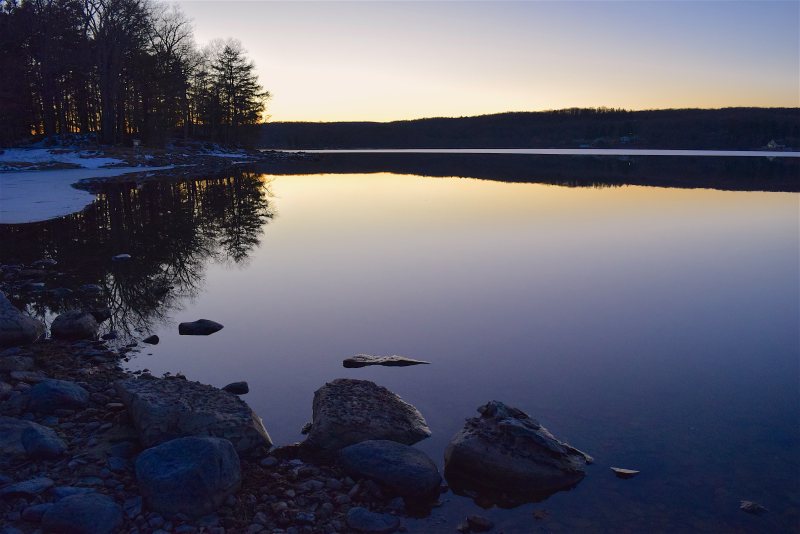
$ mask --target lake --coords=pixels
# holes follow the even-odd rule
[[[362,171],[319,162],[297,167],[245,169],[220,177],[200,177],[195,181],[103,186],[95,203],[82,213],[37,223],[0,226],[1,261],[31,261],[48,255],[58,260],[67,287],[93,282],[105,287],[115,313],[110,325],[125,337],[157,333],[161,344],[144,348],[129,362],[131,368],[176,373],[221,387],[238,379],[250,382],[246,400],[262,418],[278,446],[302,439],[300,428],[310,419],[313,391],[339,376],[367,379],[391,389],[421,410],[434,434],[417,445],[441,466],[445,445],[477,407],[495,398],[526,411],[561,439],[591,454],[596,462],[576,489],[510,509],[482,509],[468,497],[446,493],[430,516],[406,521],[411,532],[451,532],[466,514],[481,513],[506,532],[636,532],[649,531],[796,532],[800,523],[800,335],[800,242],[798,194],[782,186],[794,171],[769,170],[764,159],[739,172],[734,162],[695,172],[693,160],[629,161],[517,160],[512,169],[558,168],[540,180],[486,179],[494,171],[447,177],[448,166],[381,169],[374,160]],[[398,354],[429,361],[431,366],[343,369],[342,359],[358,353]],[[210,337],[178,336],[178,322],[209,318],[226,326]],[[652,175],[656,183],[671,183],[693,173],[709,177],[706,189],[636,185]],[[45,317],[76,304],[42,295],[29,302],[31,310]],[[761,517],[739,511],[741,499],[755,500],[771,510]],[[610,465],[642,470],[634,480],[615,479]],[[620,165],[640,169],[615,180],[602,178]],[[110,257],[123,251],[135,257],[130,265],[111,264]],[[764,191],[745,190],[744,179],[767,185]],[[546,519],[534,519],[533,510],[546,510]]]

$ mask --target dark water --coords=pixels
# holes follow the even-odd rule
[[[440,463],[447,442],[479,405],[496,398],[526,411],[559,436],[597,459],[576,489],[509,510],[481,510],[469,498],[446,494],[430,517],[406,522],[412,532],[451,532],[467,513],[483,513],[505,532],[791,532],[800,525],[800,264],[797,193],[664,188],[636,186],[580,187],[382,173],[273,175],[267,170],[188,182],[104,187],[94,205],[83,213],[43,223],[0,227],[3,262],[55,257],[67,274],[58,282],[68,287],[92,282],[103,285],[115,311],[111,326],[122,333],[153,332],[161,337],[160,345],[143,349],[130,365],[157,373],[176,372],[219,386],[244,378],[252,390],[244,399],[262,416],[276,444],[293,443],[310,415],[313,391],[336,377],[366,378],[387,387],[421,409],[434,435],[417,445]],[[405,355],[433,362],[431,366],[343,369],[341,359],[359,353]],[[223,323],[226,328],[210,337],[177,336],[177,322],[203,317]],[[29,297],[31,309],[45,315],[77,304],[43,295]],[[738,510],[740,499],[756,500],[771,510],[762,517],[751,516]],[[610,465],[642,470],[637,478],[619,481],[609,470]],[[134,256],[132,265],[113,265],[109,257],[124,251]],[[532,511],[545,509],[549,517],[535,521]]]

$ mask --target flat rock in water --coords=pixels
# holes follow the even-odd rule
[[[376,365],[385,366],[394,366],[399,367],[426,364],[430,364],[430,362],[418,360],[396,355],[386,356],[378,356],[363,354],[359,354],[343,360],[343,367],[348,368],[357,368]]]
[[[17,496],[24,496],[28,497],[40,494],[54,485],[54,481],[52,479],[44,477],[40,477],[7,485],[0,488],[0,497]]]
[[[213,436],[230,440],[240,454],[263,447],[271,447],[272,442],[261,420],[246,403],[236,396],[211,386],[178,378],[159,379],[147,378],[119,380],[115,386],[133,421],[143,445],[149,447],[180,437],[189,436]]]
[[[393,515],[376,513],[362,507],[353,507],[348,512],[346,518],[347,525],[353,530],[358,532],[377,533],[391,533],[397,531],[400,527],[400,520]]]
[[[224,328],[223,325],[207,319],[201,319],[191,322],[184,322],[179,324],[179,335],[210,335]]]
[[[98,493],[88,493],[69,496],[58,501],[46,510],[42,517],[42,526],[46,532],[62,533],[99,534],[110,534],[118,532],[123,522],[123,515],[122,508],[108,496]]]
[[[391,493],[413,499],[424,500],[438,495],[441,481],[441,477],[435,464],[424,452],[404,444],[386,440],[370,440],[347,446],[340,451],[340,462],[349,475],[355,478],[367,478],[375,481]]]
[[[445,452],[445,476],[455,492],[479,493],[489,500],[495,495],[513,495],[521,501],[534,501],[542,499],[558,491],[571,488],[585,476],[584,466],[593,461],[588,455],[557,439],[545,428],[522,411],[497,401],[492,401],[479,408],[480,416],[468,419],[464,426],[452,439]]]
[[[57,458],[65,452],[66,448],[65,444],[52,429],[46,427],[30,421],[0,416],[0,466],[24,458],[33,460]]]
[[[35,412],[50,413],[58,409],[80,409],[86,407],[89,401],[89,392],[82,387],[72,382],[53,379],[46,379],[41,381],[26,391],[25,395],[28,401],[28,408]]]
[[[6,297],[1,291],[0,294],[0,348],[13,346],[24,345],[33,343],[43,336],[45,332],[44,324],[39,321],[32,318],[18,310]]]
[[[84,339],[96,339],[99,326],[97,321],[92,313],[78,310],[73,310],[61,314],[54,319],[51,325],[51,335],[57,339],[73,340]]]
[[[160,340],[159,336],[155,335],[151,335],[143,339],[142,342],[148,344],[157,345],[160,341]]]
[[[241,381],[237,382],[231,383],[221,388],[226,392],[238,395],[248,394],[249,390],[249,384],[245,381]]]
[[[240,460],[231,442],[224,439],[208,437],[187,437],[173,440],[146,450],[138,456],[135,467],[137,480],[143,497],[150,509],[171,516],[181,513],[195,518],[212,513],[223,504],[228,497],[238,491],[241,484]]]
[[[619,478],[626,479],[631,478],[639,474],[640,471],[622,468],[615,467],[611,467],[612,472]]]
[[[768,512],[768,509],[756,502],[747,500],[742,500],[740,503],[740,509],[748,513],[756,515],[760,515]]]
[[[333,452],[353,444],[369,440],[388,440],[410,445],[430,436],[431,432],[424,418],[417,409],[387,389],[369,381],[350,379],[336,379],[317,390],[314,395],[312,422],[304,445],[322,451]]]

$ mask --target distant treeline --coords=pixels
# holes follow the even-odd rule
[[[285,122],[269,123],[262,127],[261,145],[265,147],[294,149],[353,148],[598,148],[619,147],[675,149],[754,149],[769,146],[775,148],[800,147],[800,108],[744,108],[631,111],[604,108],[592,109],[575,109],[553,111],[505,113],[461,118],[435,118],[384,123],[368,122],[337,122],[331,123]]]
[[[707,188],[736,191],[800,192],[800,158],[732,157],[610,156],[585,156],[470,154],[402,153],[321,153],[302,159],[271,162],[259,169],[268,174],[330,174],[381,173],[408,174],[435,177],[457,177],[509,182],[538,183],[579,187],[593,187],[637,185],[682,188]]]
[[[125,143],[136,137],[146,144],[161,144],[170,136],[177,135],[227,143],[240,142],[248,130],[252,133],[262,114],[267,94],[260,85],[254,72],[254,67],[237,41],[215,41],[201,49],[195,45],[190,21],[176,8],[151,0],[0,0],[0,143],[12,143],[38,135],[95,134],[103,144]]]

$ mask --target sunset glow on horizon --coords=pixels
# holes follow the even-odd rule
[[[679,108],[713,108],[739,106],[800,107],[800,2],[746,1],[672,2],[375,2],[187,1],[177,3],[194,22],[198,43],[233,36],[239,39],[255,62],[263,85],[272,93],[267,112],[272,121],[385,121],[437,116],[463,116],[513,111],[533,111],[574,107],[614,107],[630,109]]]

